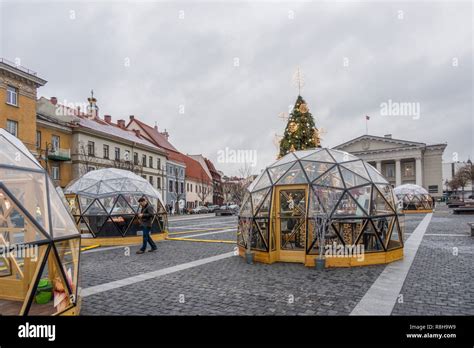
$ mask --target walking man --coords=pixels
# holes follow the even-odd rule
[[[150,205],[148,201],[145,197],[141,197],[138,201],[141,207],[140,213],[138,215],[143,234],[143,243],[141,249],[136,252],[138,254],[142,254],[145,252],[148,242],[152,248],[148,251],[151,252],[157,250],[157,246],[150,236],[150,232],[152,224],[154,213],[152,205]]]

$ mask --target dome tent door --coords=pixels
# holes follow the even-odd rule
[[[303,185],[293,186],[282,186],[276,188],[276,230],[276,244],[279,255],[279,260],[289,262],[305,262],[306,234],[307,196],[307,186]]]

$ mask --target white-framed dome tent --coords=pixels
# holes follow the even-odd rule
[[[140,211],[139,199],[145,197],[154,208],[155,214],[152,220],[151,237],[156,241],[165,239],[167,235],[167,215],[161,195],[147,180],[130,171],[114,168],[106,168],[89,172],[69,184],[64,190],[71,211],[81,232],[83,245],[115,245],[139,243],[142,239],[138,215]]]
[[[80,299],[77,295],[80,254],[80,235],[72,218],[56,190],[48,174],[19,139],[0,128],[0,314],[5,315],[78,315],[80,310]]]
[[[403,213],[429,213],[433,211],[435,204],[433,197],[429,194],[427,190],[422,187],[418,185],[412,184],[404,184],[398,186],[394,188],[394,192],[402,207]]]
[[[308,266],[314,265],[321,249],[326,254],[326,267],[339,267],[386,263],[403,258],[403,241],[404,219],[397,209],[396,201],[391,185],[374,167],[352,155],[342,151],[323,148],[290,152],[264,170],[249,186],[240,210],[237,243],[241,257],[250,249],[256,261],[271,263],[278,261],[289,262],[301,262]],[[363,249],[364,257],[327,257],[327,248],[331,246]]]

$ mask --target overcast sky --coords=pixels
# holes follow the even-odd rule
[[[295,102],[298,92],[291,80],[297,66],[303,72],[305,83],[302,93],[319,127],[325,128],[323,146],[332,147],[365,133],[365,115],[370,115],[369,134],[382,136],[390,132],[394,138],[431,143],[449,143],[443,158],[450,162],[456,152],[462,161],[473,155],[473,83],[472,28],[473,14],[471,2],[399,2],[385,3],[363,2],[300,2],[296,3],[237,1],[227,4],[219,2],[89,2],[1,1],[0,56],[11,60],[20,59],[22,65],[35,71],[49,82],[38,90],[38,96],[56,96],[60,102],[84,103],[93,88],[102,114],[110,114],[115,120],[133,115],[152,125],[156,122],[161,130],[167,129],[172,143],[183,153],[201,153],[215,162],[217,168],[228,174],[236,174],[242,163],[217,163],[218,151],[223,149],[257,151],[256,173],[274,160],[277,153],[275,134],[282,135],[286,124],[278,115]],[[381,103],[390,101],[419,104],[420,116],[381,115]]]

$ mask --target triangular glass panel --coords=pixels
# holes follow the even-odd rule
[[[261,237],[257,239],[257,246],[254,248],[261,250],[268,251],[268,233],[269,235],[268,220],[266,219],[258,219],[260,220],[255,220],[254,229],[259,233],[259,237]]]
[[[359,175],[365,179],[367,180],[371,180],[365,167],[362,161],[363,160],[355,160],[357,161],[346,162],[348,163],[341,164],[341,168],[345,168]]]
[[[326,149],[321,149],[321,150],[315,153],[308,156],[304,157],[304,160],[313,161],[318,161],[334,163],[335,162],[333,158]]]
[[[251,202],[250,195],[245,198],[244,199],[239,215],[242,216],[251,216],[253,215]]]
[[[97,183],[83,190],[82,191],[83,194],[88,194],[94,196],[96,196],[98,193],[100,186],[100,182]]]
[[[339,188],[344,188],[343,182],[338,170],[337,166],[334,166],[334,167],[317,179],[315,180],[313,184],[321,186],[327,186]]]
[[[107,215],[107,213],[101,205],[99,201],[100,200],[95,199],[92,203],[83,214],[84,215],[92,216],[99,215]]]
[[[36,316],[41,315],[48,316],[61,313],[72,307],[71,297],[66,282],[60,269],[60,266],[53,250],[54,249],[50,249],[48,259],[40,273],[36,288],[32,292],[33,300],[30,308],[27,314]]]
[[[2,183],[16,200],[18,200],[21,207],[31,215],[35,219],[37,223],[41,225],[48,234],[50,233],[48,204],[47,201],[47,197],[46,174],[33,172],[22,171],[14,169],[0,168],[0,177]]]
[[[8,197],[4,191],[0,190],[0,228],[3,230],[0,234],[0,245],[11,245],[29,243],[43,241],[49,239],[48,235],[45,235],[27,216],[22,209],[14,204],[12,200]]]
[[[346,152],[338,150],[328,149],[329,152],[335,160],[337,163],[345,162],[358,159],[358,158]]]
[[[315,153],[321,150],[319,149],[311,149],[309,150],[303,150],[294,152],[294,154],[297,158],[301,159],[305,157]]]
[[[389,232],[391,227],[390,222],[391,224],[391,217],[384,217],[380,218],[373,218],[372,221],[376,229],[377,234],[379,238],[385,247],[387,244],[387,240],[389,236]]]
[[[271,165],[271,167],[274,167],[282,165],[287,163],[296,161],[297,159],[295,155],[291,152],[281,158]]]
[[[270,175],[270,177],[273,183],[276,183],[280,178],[293,164],[294,163],[287,163],[280,166],[268,168],[268,171]]]
[[[272,184],[268,175],[267,171],[265,171],[259,175],[252,183],[249,187],[248,190],[251,192],[257,191],[268,187]]]
[[[376,186],[383,195],[386,201],[387,201],[394,211],[396,210],[396,203],[394,198],[393,191],[391,185],[387,185],[377,184]]]
[[[395,212],[390,205],[383,197],[383,196],[378,189],[374,186],[373,185],[372,194],[372,202],[371,215],[381,215],[394,214]]]
[[[138,212],[140,209],[140,205],[138,201],[142,196],[143,195],[124,195],[124,197],[132,208],[133,208],[135,212]]]
[[[399,222],[397,218],[395,218],[395,220],[393,224],[393,227],[390,238],[387,248],[388,250],[401,247],[402,245],[402,234],[400,231],[400,227]]]
[[[362,215],[366,214],[370,211],[371,189],[371,185],[367,185],[369,186],[358,187],[347,190],[359,205],[358,210],[362,209],[364,211],[362,212],[356,211],[356,215]]]
[[[52,182],[48,179],[50,202],[51,214],[53,237],[58,238],[67,236],[78,235],[79,233],[75,223],[63,202],[60,198],[56,191],[52,187]]]
[[[253,213],[255,215],[257,211],[267,194],[269,190],[270,189],[264,189],[262,190],[253,192],[251,195],[252,199]]]
[[[25,148],[26,149],[20,149],[16,147],[2,135],[0,135],[0,147],[3,151],[0,151],[0,163],[7,165],[18,167],[28,168],[37,170],[42,168],[36,161],[29,151]]]
[[[101,198],[98,199],[108,214],[112,213],[112,209],[114,208],[115,198],[115,196],[109,196]]]
[[[349,188],[370,183],[369,181],[365,179],[351,171],[348,170],[341,166],[340,168],[344,182],[347,188]]]
[[[85,227],[92,232],[94,236],[101,232],[103,226],[106,222],[109,216],[105,215],[85,215],[83,216],[82,217],[82,221],[86,224]],[[81,226],[81,232],[82,230],[84,226]]]
[[[336,205],[343,194],[344,190],[335,189],[331,188],[313,185],[314,192],[318,198],[320,203],[327,214],[328,214],[330,217]]]
[[[118,195],[115,205],[112,211],[111,210],[111,215],[133,214],[135,213],[135,212],[122,195]]]
[[[316,195],[313,190],[310,190],[309,195],[309,217],[324,216],[326,214],[324,209]]]
[[[358,238],[357,244],[360,244],[364,246],[364,251],[384,251],[383,246],[377,236],[377,232],[372,224],[371,220],[368,220]]]
[[[378,183],[389,184],[389,183],[374,167],[367,163],[365,163],[366,168],[373,182]]]
[[[333,214],[333,217],[360,217],[367,216],[365,211],[359,206],[349,193],[346,192],[342,197],[338,204],[338,205]]]
[[[278,182],[279,185],[290,184],[299,184],[308,183],[308,180],[304,172],[299,163],[300,162],[296,162],[280,179]]]
[[[246,248],[247,248],[247,242],[252,226],[252,218],[248,218],[244,217],[243,218],[239,218],[238,228],[237,239],[238,244]]]
[[[272,190],[270,189],[260,206],[257,212],[256,216],[261,217],[268,217],[270,213],[271,200],[272,196]]]
[[[69,286],[72,292],[73,296],[71,299],[74,304],[77,298],[79,267],[80,241],[79,237],[58,242],[55,242],[55,246],[58,253],[59,259],[61,264]]]
[[[318,162],[301,160],[301,164],[307,175],[309,180],[312,182],[313,181],[327,171],[333,166],[333,164],[325,162]]]

